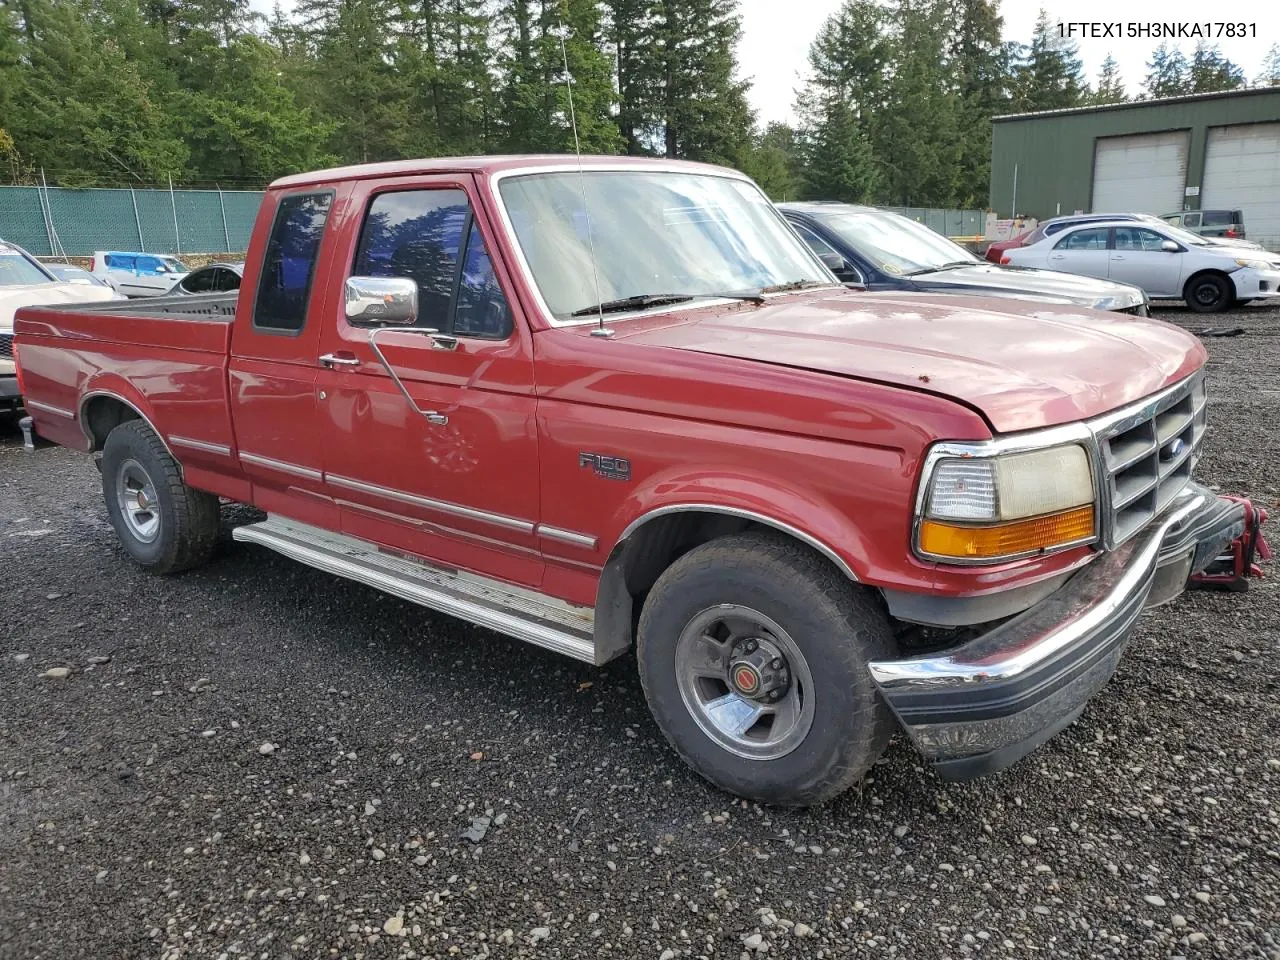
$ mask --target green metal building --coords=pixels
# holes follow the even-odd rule
[[[1242,209],[1248,237],[1266,243],[1280,241],[1280,86],[1102,106],[1001,116],[993,119],[990,206],[1002,216],[1046,217],[1077,212],[1142,212],[1160,215],[1185,210]]]

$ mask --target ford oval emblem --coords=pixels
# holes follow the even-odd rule
[[[1183,453],[1186,448],[1186,444],[1184,440],[1180,438],[1176,438],[1160,450],[1160,459],[1164,461],[1170,461],[1175,459]]]

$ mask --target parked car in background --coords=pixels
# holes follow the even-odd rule
[[[23,306],[80,304],[122,298],[108,287],[76,281],[65,282],[19,246],[0,240],[0,413],[13,412],[22,405],[13,347],[14,311]]]
[[[985,251],[985,258],[992,263],[1010,263],[1003,256],[1007,251],[1037,243],[1044,238],[1053,236],[1070,226],[1092,223],[1104,223],[1124,221],[1137,222],[1146,222],[1158,225],[1167,223],[1162,218],[1142,213],[1119,213],[1115,214],[1085,214],[1065,215],[1048,219],[1039,223],[1035,228],[1011,240],[993,242]],[[1215,244],[1252,249],[1262,249],[1259,244],[1237,237],[1204,238]]]
[[[17,344],[36,429],[47,439],[101,458],[105,511],[127,555],[156,574],[204,565],[219,546],[219,497],[256,504],[268,517],[235,527],[233,538],[597,665],[632,652],[653,717],[678,754],[719,787],[751,799],[801,806],[831,798],[870,771],[899,727],[945,778],[976,777],[1010,765],[1071,723],[1112,674],[1143,606],[1170,601],[1243,530],[1245,509],[1192,481],[1205,428],[1205,346],[1175,325],[1064,306],[843,288],[753,182],[729,168],[631,157],[493,157],[397,161],[290,176],[269,187],[249,243],[245,281],[238,294],[19,312]]]
[[[97,251],[93,255],[92,272],[105,280],[115,289],[127,297],[149,297],[166,295],[189,271],[182,262],[171,256],[135,252]]]
[[[113,289],[106,280],[80,267],[70,264],[44,263],[45,268],[57,278],[65,282],[87,284]]]
[[[1215,312],[1262,297],[1275,297],[1280,290],[1280,256],[1265,251],[1227,247],[1163,223],[1119,221],[1073,225],[1030,245],[1009,250],[1003,255],[1015,264],[1115,280],[1141,287],[1151,299],[1183,299],[1196,312]]]
[[[1148,300],[1142,290],[1121,283],[1037,269],[991,265],[921,223],[892,212],[861,206],[834,202],[780,203],[779,210],[799,235],[842,281],[862,285],[871,290],[894,290],[999,296],[1148,315]]]
[[[190,295],[231,292],[239,289],[242,280],[245,264],[241,263],[213,263],[193,270],[173,287],[170,293],[174,295]]]
[[[1242,210],[1197,210],[1163,215],[1161,219],[1170,224],[1200,236],[1209,237],[1223,237],[1231,239],[1245,239],[1246,235]]]

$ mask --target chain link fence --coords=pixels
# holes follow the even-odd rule
[[[177,254],[244,251],[262,196],[262,191],[90,189],[19,186],[0,186],[0,236],[39,256],[86,256],[99,249]]]

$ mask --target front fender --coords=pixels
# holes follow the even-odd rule
[[[783,531],[812,546],[833,562],[851,580],[865,579],[864,565],[868,552],[865,537],[853,518],[830,502],[794,483],[779,482],[778,478],[748,475],[738,471],[701,471],[658,475],[651,478],[619,507],[612,520],[606,542],[614,544],[610,553],[650,521],[663,516],[685,512],[701,512],[746,518]]]

